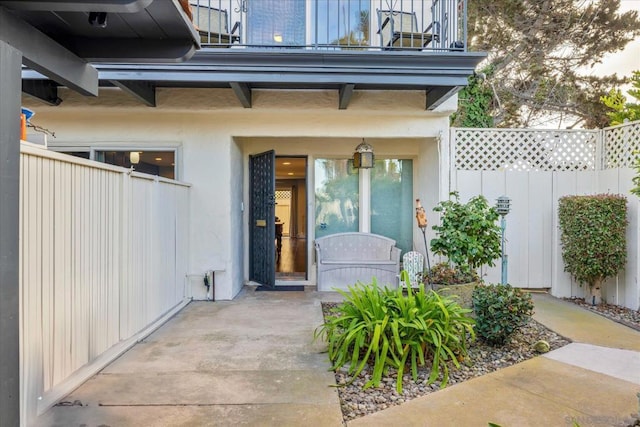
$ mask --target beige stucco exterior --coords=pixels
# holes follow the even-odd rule
[[[313,159],[320,157],[350,158],[356,145],[364,138],[374,147],[376,158],[409,158],[414,160],[414,196],[422,200],[428,213],[448,190],[448,114],[457,106],[455,95],[435,111],[425,111],[426,93],[418,91],[395,92],[387,91],[355,92],[347,110],[338,110],[338,91],[299,91],[253,90],[252,109],[243,109],[231,89],[157,89],[157,107],[151,109],[118,89],[102,89],[98,98],[89,98],[61,89],[62,105],[51,107],[25,97],[22,103],[37,112],[31,122],[55,132],[55,138],[49,138],[50,148],[67,147],[177,148],[176,166],[179,180],[191,183],[190,260],[189,287],[195,299],[206,298],[201,277],[206,270],[216,269],[216,299],[232,299],[248,279],[248,210],[248,159],[249,155],[273,149],[277,155],[308,155],[308,212],[313,212]],[[315,275],[312,252],[313,226],[308,222],[309,284],[314,285]],[[414,232],[414,247],[423,251],[423,237],[417,227]],[[311,213],[307,221],[313,221]]]

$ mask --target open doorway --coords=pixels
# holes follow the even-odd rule
[[[281,157],[277,156],[275,164],[276,186],[275,198],[276,204],[275,208],[276,224],[276,246],[277,250],[276,263],[276,280],[289,280],[298,281],[307,280],[307,200],[306,187],[307,157]]]

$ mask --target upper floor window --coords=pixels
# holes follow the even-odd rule
[[[306,33],[306,0],[248,0],[246,4],[247,8],[247,31],[248,45],[267,45],[300,46],[305,45]]]
[[[312,2],[311,21],[311,36],[312,44],[317,45],[371,46],[370,29],[371,24],[370,7],[370,2],[362,0],[317,0]]]

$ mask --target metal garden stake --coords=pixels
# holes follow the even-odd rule
[[[505,237],[506,221],[505,216],[509,213],[510,209],[510,198],[506,196],[500,196],[497,200],[497,211],[501,217],[501,244],[502,264],[501,281],[502,285],[507,284],[507,266],[508,262],[507,255],[505,252]]]

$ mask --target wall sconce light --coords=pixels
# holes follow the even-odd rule
[[[133,152],[130,152],[130,163],[133,164],[138,164],[140,160],[140,153],[135,151],[131,151]]]
[[[354,168],[358,169],[363,168],[372,168],[374,165],[374,156],[373,149],[371,145],[365,142],[364,137],[361,143],[357,146],[353,156],[353,162]]]
[[[273,38],[276,43],[282,43],[283,41],[283,35],[280,33],[274,33]]]

